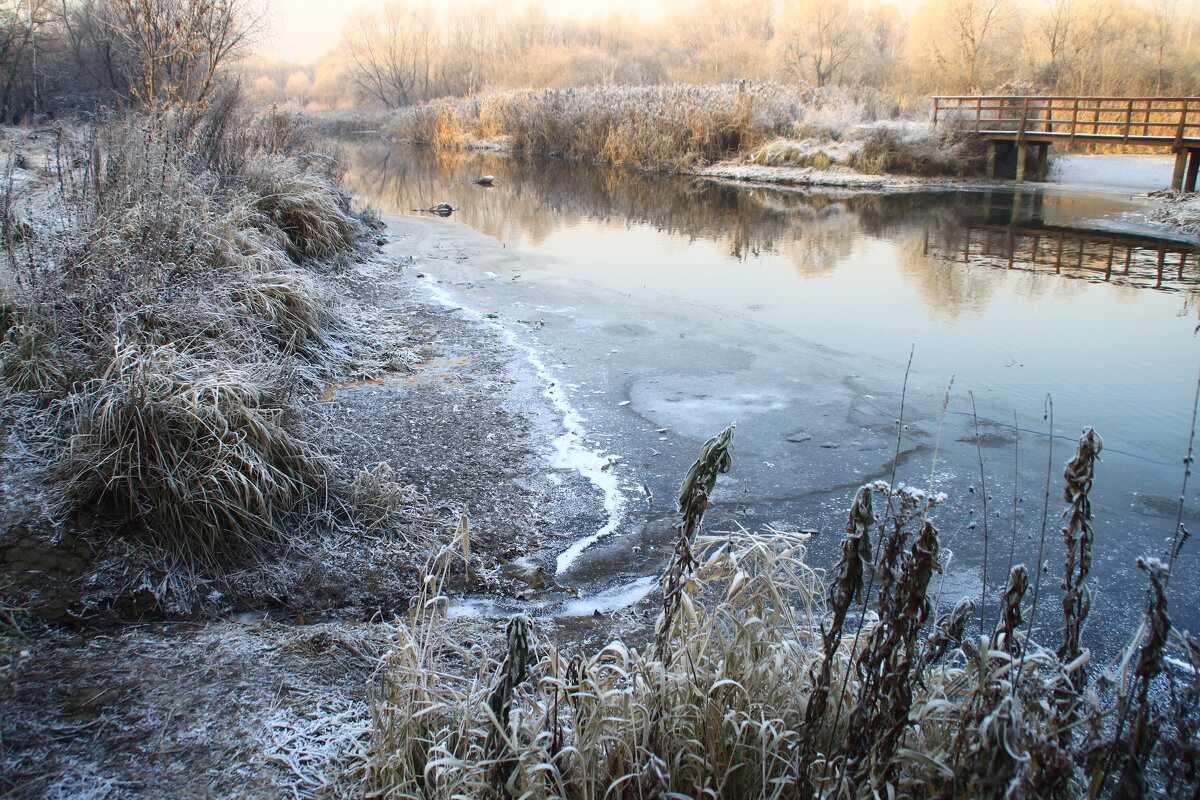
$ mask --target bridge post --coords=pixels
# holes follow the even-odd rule
[[[1048,159],[1048,154],[1049,142],[1037,143],[1036,180],[1043,183],[1046,179]]]
[[[1015,183],[1023,183],[1025,179],[1027,152],[1028,148],[1023,141],[1018,141],[1016,145],[1016,166]]]
[[[1188,150],[1181,147],[1175,151],[1175,160],[1171,188],[1178,191],[1182,189],[1185,170],[1188,159]]]
[[[1195,192],[1196,188],[1198,172],[1200,172],[1200,150],[1194,149],[1189,149],[1190,157],[1183,188],[1187,192]]]
[[[995,140],[989,140],[987,144],[986,171],[986,177],[989,179],[995,179],[995,172],[997,153],[997,144]]]

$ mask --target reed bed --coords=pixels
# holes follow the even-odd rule
[[[328,473],[315,434],[298,423],[297,397],[322,370],[322,343],[334,318],[310,274],[356,254],[361,226],[339,188],[334,161],[313,151],[314,139],[294,118],[243,112],[227,97],[203,109],[177,106],[57,131],[49,186],[39,197],[16,200],[11,184],[4,205],[54,210],[5,240],[9,273],[4,284],[1,351],[5,402],[22,410],[54,474],[59,517],[143,551],[173,567],[217,564],[237,551],[279,537],[279,519],[304,497],[320,497]]]
[[[946,126],[935,129],[923,126],[905,128],[862,126],[846,134],[798,126],[798,134],[809,136],[803,139],[783,138],[770,141],[753,151],[748,158],[749,162],[763,166],[826,169],[834,165],[842,165],[863,173],[913,175],[925,177],[983,175],[986,163],[983,145],[972,133]]]
[[[489,141],[517,153],[551,155],[665,171],[686,171],[750,151],[767,141],[792,132],[796,124],[811,119],[827,125],[866,121],[893,110],[881,94],[870,90],[814,89],[748,81],[707,86],[681,85],[597,87],[506,91],[465,99],[446,99],[399,111],[388,128],[399,139],[450,149]]]
[[[709,535],[697,530],[717,474],[729,468],[730,431],[708,442],[681,490],[678,548],[662,581],[663,605],[655,639],[641,651],[616,640],[593,653],[563,651],[539,639],[532,621],[520,615],[509,622],[506,653],[489,654],[447,635],[442,569],[431,565],[375,681],[374,736],[364,790],[367,796],[395,798],[605,798],[1141,797],[1152,790],[1170,797],[1193,797],[1200,786],[1195,763],[1200,645],[1169,622],[1165,590],[1168,564],[1143,560],[1151,588],[1142,626],[1111,666],[1097,670],[1077,635],[1087,611],[1086,564],[1090,557],[1088,494],[1100,441],[1089,429],[1068,467],[1063,533],[1073,553],[1065,569],[1065,639],[1058,652],[1031,639],[1025,566],[1013,566],[991,631],[967,635],[975,603],[966,599],[935,619],[931,588],[941,567],[931,509],[939,498],[908,486],[880,481],[861,488],[849,512],[842,560],[828,576],[805,563],[806,534],[775,530]]]

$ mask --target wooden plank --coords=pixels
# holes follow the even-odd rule
[[[1197,97],[1186,97],[1108,96],[1054,96],[1032,95],[1028,97],[1040,100],[1056,100],[1073,101],[1077,99],[1081,101],[1112,102],[1145,101],[1181,103],[1186,100],[1195,101]],[[941,100],[968,100],[973,101],[977,99],[1004,101],[1009,101],[1021,99],[1027,96],[1001,95],[970,95],[956,96],[934,95]]]

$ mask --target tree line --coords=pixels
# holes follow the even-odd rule
[[[28,116],[92,110],[96,107],[202,101],[212,93],[222,68],[243,54],[257,23],[246,0],[0,0],[0,115],[6,123]]]
[[[346,28],[336,51],[314,64],[253,69],[248,80],[259,99],[319,107],[353,103],[396,108],[443,96],[464,96],[492,89],[625,84],[710,83],[746,79],[875,87],[903,95],[992,91],[1002,84],[1058,94],[1195,95],[1200,89],[1200,4],[1195,0],[921,0],[906,4],[887,0],[680,0],[654,20],[623,11],[584,19],[556,16],[535,5],[497,2],[464,4],[395,0],[358,16]]]
[[[202,100],[210,94],[222,69],[235,64],[250,100],[293,107],[322,108],[362,105],[398,108],[445,96],[467,96],[498,89],[602,85],[703,84],[749,79],[818,86],[842,85],[883,89],[901,98],[1007,89],[1073,95],[1195,95],[1200,93],[1200,0],[821,0],[678,0],[654,18],[627,12],[568,18],[517,0],[454,3],[425,0],[390,0],[351,19],[334,50],[302,64],[280,64],[245,58],[256,24],[250,0],[0,0],[0,116],[4,121],[115,105]]]

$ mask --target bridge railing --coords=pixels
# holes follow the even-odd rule
[[[1185,146],[1200,146],[1200,98],[1031,96],[934,96],[933,124],[952,122],[993,138],[1076,141],[1081,140]]]

